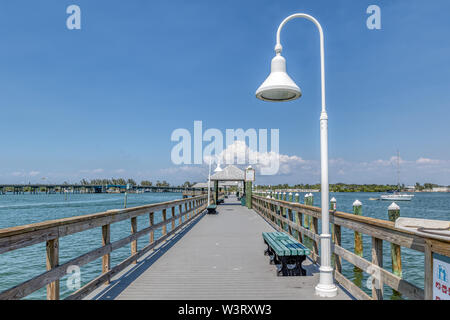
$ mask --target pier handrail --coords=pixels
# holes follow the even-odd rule
[[[450,257],[450,242],[436,240],[420,236],[411,232],[395,228],[394,222],[368,217],[360,216],[342,212],[330,210],[330,222],[333,226],[333,241],[331,249],[335,259],[335,280],[338,282],[358,299],[383,299],[382,285],[386,284],[394,290],[412,299],[431,299],[432,283],[431,270],[432,251]],[[312,260],[317,263],[320,257],[318,248],[320,239],[318,231],[318,221],[321,217],[321,208],[314,207],[308,205],[252,195],[252,205],[256,212],[260,215],[276,229],[285,233],[284,225],[288,228],[287,234],[293,235],[293,230],[297,231],[298,240],[302,242],[302,235],[309,237],[313,243],[313,249],[311,255]],[[425,253],[425,277],[424,290],[382,267],[382,240],[407,248]],[[367,260],[341,246],[341,227],[350,229],[372,237],[372,261]],[[378,275],[380,284],[379,288],[372,287],[372,296],[367,295],[363,290],[342,274],[342,258],[368,274]],[[312,217],[311,229],[306,229],[303,224],[302,214]],[[286,217],[276,213],[278,207],[282,213],[286,209]],[[292,221],[294,212],[297,216],[297,222]]]
[[[66,275],[67,268],[72,265],[81,266],[102,257],[102,274],[65,298],[68,299],[81,299],[101,285],[109,282],[111,278],[131,264],[135,263],[139,258],[182,228],[196,219],[206,209],[207,195],[194,197],[123,209],[111,210],[104,212],[54,220],[3,229],[0,229],[0,254],[43,242],[46,244],[47,271],[0,293],[0,300],[7,299],[20,299],[47,285],[47,300],[59,300],[59,279]],[[59,265],[59,238],[101,226],[102,246],[64,263]],[[110,224],[127,220],[131,220],[131,235],[110,243]],[[111,269],[110,260],[110,253],[115,250],[124,246],[131,243],[131,255]],[[137,230],[137,217],[149,213],[149,226],[141,230]],[[150,243],[140,250],[137,249],[137,242],[139,238],[150,233]],[[154,212],[162,211],[162,222],[154,223]],[[157,240],[154,236],[154,231],[162,227],[162,235]],[[171,218],[167,217],[167,210],[171,210]],[[167,226],[171,222],[171,230],[167,232]],[[179,213],[175,215],[176,207],[180,208]],[[179,223],[176,227],[177,218]]]

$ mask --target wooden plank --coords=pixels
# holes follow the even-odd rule
[[[48,271],[58,266],[59,260],[59,239],[56,239],[47,241],[46,246],[46,267]],[[47,285],[47,300],[59,300],[60,289],[59,284],[59,280],[57,280]]]
[[[106,246],[110,244],[110,224],[102,226],[102,246]],[[102,256],[102,273],[107,273],[110,269],[110,253],[109,253]],[[109,285],[109,280],[105,283]]]
[[[344,276],[342,274],[335,270],[334,273],[334,277],[337,282],[342,285],[345,289],[349,291],[351,295],[353,295],[356,299],[361,300],[372,300],[372,298],[365,293],[365,292]]]
[[[424,238],[418,236],[410,233],[379,226],[377,225],[372,225],[365,222],[353,220],[349,220],[345,218],[339,217],[330,217],[330,222],[365,234],[380,239],[408,248],[410,248],[424,253],[425,242]],[[353,216],[356,217],[361,217],[359,216]]]
[[[341,246],[341,226],[337,225],[333,225],[334,227],[333,232],[333,241],[335,245],[340,246]],[[334,253],[332,254],[334,255],[335,269],[340,273],[342,273],[342,260],[340,256]]]
[[[318,235],[318,220],[316,217],[312,217],[312,222],[310,226],[311,228],[311,232],[316,235]],[[319,250],[318,243],[317,241],[313,241],[313,251],[314,255],[318,257],[319,255]],[[318,263],[319,261],[314,259],[315,263]]]
[[[155,212],[160,209],[167,208],[172,203],[187,203],[186,199],[182,200],[176,200],[168,202],[118,210],[112,210],[106,212],[48,221],[34,224],[2,229],[0,231],[0,254],[42,242],[54,239],[90,229],[136,217],[149,212],[148,208],[153,208]]]
[[[96,220],[99,218],[112,217],[126,213],[139,212],[140,215],[148,212],[152,209],[155,209],[152,211],[158,211],[169,207],[174,204],[181,204],[186,203],[198,198],[203,198],[206,196],[200,196],[195,198],[175,200],[130,208],[114,210],[104,212],[72,217],[54,220],[50,220],[38,223],[31,224],[1,229],[0,230],[0,238],[2,238],[18,234],[22,234],[34,231],[39,230],[62,226],[79,222],[88,222],[92,220]],[[127,218],[134,217],[132,216],[127,216]]]
[[[368,261],[361,257],[337,245],[333,245],[333,251],[344,259],[362,270],[367,273],[375,272],[380,275],[381,281],[389,286],[393,289],[407,296],[412,299],[417,300],[424,300],[424,290],[408,282],[384,269],[377,266]]]
[[[425,300],[433,300],[433,267],[432,244],[430,240],[427,240],[427,243],[425,249],[424,270],[424,290]]]
[[[382,240],[372,237],[372,263],[377,266],[381,268],[383,267],[383,244]],[[380,276],[379,278],[377,274],[372,274],[372,298],[375,300],[383,300],[383,283]]]

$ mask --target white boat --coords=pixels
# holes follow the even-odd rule
[[[395,201],[410,201],[415,196],[412,194],[400,193],[396,192],[395,193],[389,194],[384,194],[380,196],[381,201],[382,200]]]
[[[414,196],[413,194],[403,193],[400,192],[400,178],[399,153],[397,150],[397,167],[398,187],[398,191],[391,193],[381,195],[380,198],[381,200],[392,201],[410,201],[412,200]]]

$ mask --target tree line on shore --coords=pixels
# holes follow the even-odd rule
[[[122,178],[113,178],[109,179],[90,179],[92,180],[82,179],[79,184],[84,186],[97,185],[124,185],[129,184],[132,186],[138,186],[149,187],[153,186],[160,187],[168,187],[173,186],[165,180],[161,181],[157,180],[154,185],[153,182],[148,180],[142,180],[139,185],[134,179],[130,178],[126,179]],[[179,186],[184,187],[190,187],[195,184],[188,181]],[[68,184],[67,182],[63,184]]]
[[[400,186],[396,185],[361,184],[350,184],[339,183],[335,184],[330,184],[329,188],[330,192],[388,192],[400,190],[400,191],[404,191],[407,189],[404,184]],[[308,189],[321,190],[321,184],[297,184],[295,185],[281,184],[278,185],[273,185],[269,186],[265,185],[258,185],[258,189],[266,190],[285,189]],[[429,190],[438,185],[429,183],[425,183],[423,186],[416,182],[415,189],[416,191]]]

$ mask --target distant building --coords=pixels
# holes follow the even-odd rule
[[[433,187],[432,190],[432,192],[450,192],[450,187]]]
[[[406,192],[415,192],[415,186],[406,186],[405,188]]]

